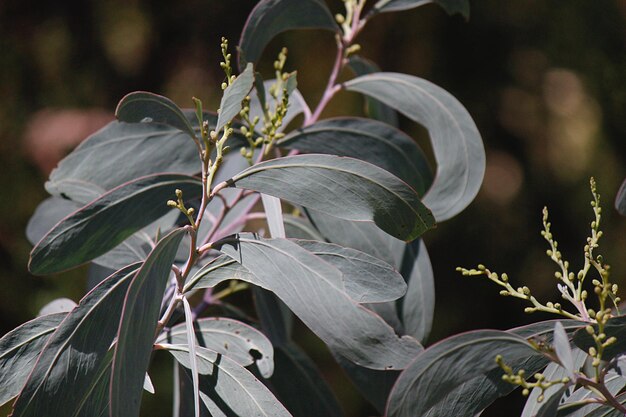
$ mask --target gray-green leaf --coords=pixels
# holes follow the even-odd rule
[[[184,175],[170,174],[158,174],[141,178],[118,187],[108,192],[60,222],[48,232],[32,251],[29,266],[31,272],[38,275],[59,272],[82,264],[108,252],[138,230],[167,213],[171,208],[165,203],[175,195],[175,189],[181,189],[186,200],[200,197],[202,190],[201,182],[197,178]]]
[[[143,122],[150,122],[165,124],[176,128],[193,138],[195,137],[195,132],[189,121],[185,116],[180,108],[172,101],[169,98],[148,92],[139,91],[128,94],[121,99],[116,109],[116,117],[121,121],[134,123]]]
[[[461,14],[465,19],[469,19],[470,7],[469,0],[380,0],[374,5],[373,12],[376,13],[380,12],[380,13],[406,10],[432,3],[440,5],[450,15],[457,13]]]
[[[227,181],[227,185],[262,192],[333,216],[356,221],[373,221],[380,228],[398,239],[409,241],[415,239],[434,225],[434,219],[431,212],[421,202],[415,190],[388,172],[371,164],[356,159],[326,155],[311,154],[280,158],[260,163],[243,171]]]
[[[118,332],[112,369],[111,382],[111,417],[135,417],[139,415],[140,404],[144,379],[148,368],[161,306],[162,297],[168,280],[178,247],[185,233],[185,229],[176,229],[159,241],[131,282],[124,300],[124,307]]]
[[[485,153],[481,137],[472,118],[459,101],[443,89],[425,80],[410,75],[385,72],[358,77],[345,83],[345,88],[350,91],[359,92],[372,97],[394,108],[409,118],[425,126],[429,132],[437,165],[436,174],[433,184],[424,197],[424,204],[432,210],[437,221],[447,220],[460,212],[474,199],[481,185],[485,168]]]
[[[257,63],[266,45],[278,34],[288,30],[297,29],[316,28],[340,32],[332,15],[323,1],[317,0],[260,0],[250,14],[242,32],[239,44],[240,51],[239,64],[241,69],[246,62]]]
[[[220,109],[217,124],[215,130],[217,132],[240,113],[242,100],[248,95],[252,88],[254,81],[254,73],[252,64],[248,64],[243,72],[236,78],[234,82],[225,89],[220,105]]]

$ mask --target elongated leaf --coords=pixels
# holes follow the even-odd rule
[[[197,357],[200,375],[200,394],[205,406],[213,416],[250,416],[287,417],[292,416],[266,387],[247,370],[228,358],[204,348],[198,348]],[[190,369],[188,346],[177,345],[165,345],[163,346],[182,365]]]
[[[117,118],[121,121],[135,123],[139,122],[160,123],[168,125],[176,128],[193,138],[195,137],[195,132],[189,121],[178,106],[168,98],[149,92],[140,91],[127,94],[122,98],[117,107],[115,113]]]
[[[426,340],[431,330],[433,321],[435,304],[435,298],[434,277],[429,257],[424,242],[420,239],[416,251],[411,244],[407,245],[402,273],[408,280],[408,285],[407,292],[402,302],[402,319],[406,334],[413,336],[423,344]]]
[[[200,417],[200,399],[199,388],[198,367],[196,359],[196,344],[194,332],[193,319],[192,312],[187,298],[183,297],[182,301],[183,303],[185,318],[186,336],[187,346],[189,350],[189,361],[191,374],[193,385],[194,415],[196,417]]]
[[[468,0],[380,0],[374,5],[373,12],[376,13],[380,12],[380,13],[406,10],[432,3],[437,4],[444,8],[447,13],[451,15],[457,13],[461,14],[467,19],[469,19],[470,5]]]
[[[241,105],[243,99],[248,95],[252,88],[254,81],[254,74],[252,64],[248,64],[243,72],[236,78],[234,82],[225,89],[220,105],[220,109],[216,129],[217,133],[230,121],[239,114],[242,108]]]
[[[305,352],[292,342],[277,348],[275,352],[276,369],[273,376],[269,381],[273,391],[294,417],[322,416],[327,417],[341,417],[343,414],[335,396],[312,360],[307,356]]]
[[[432,182],[432,175],[425,156],[414,141],[401,131],[383,123],[372,120],[352,118],[339,118],[323,120],[314,124],[298,129],[279,141],[277,145],[291,149],[295,149],[308,153],[319,153],[350,157],[362,160],[378,166],[388,171],[404,181],[416,190],[418,194],[423,195]]]
[[[447,220],[460,212],[474,199],[481,185],[485,168],[485,154],[482,140],[474,122],[465,108],[451,95],[440,87],[420,78],[404,74],[383,72],[359,77],[344,83],[346,89],[374,97],[427,128],[429,132],[437,165],[436,174],[433,184],[424,197],[424,204],[432,210],[437,221]]]
[[[262,376],[267,377],[271,376],[273,371],[273,348],[271,343],[262,333],[250,326],[236,320],[225,318],[202,318],[195,322],[194,328],[197,345],[228,357],[243,366],[247,366],[256,363]],[[157,338],[156,344],[164,343],[185,345],[187,339],[186,326],[179,324]]]
[[[405,294],[406,285],[402,277],[389,265],[371,256],[356,250],[328,243],[305,240],[291,240],[296,244],[318,258],[320,262],[325,262],[337,269],[336,273],[325,278],[353,300],[359,303],[373,303],[394,300]],[[217,258],[202,268],[188,282],[186,288],[197,288],[212,287],[227,279],[239,279],[261,285],[259,280],[244,266],[232,259]]]
[[[332,15],[324,3],[319,0],[260,0],[251,12],[243,29],[239,43],[240,53],[239,62],[240,70],[246,62],[257,63],[266,45],[278,34],[288,30],[297,29],[316,28],[340,32]]]
[[[614,343],[606,347],[602,356],[603,360],[608,361],[617,356],[626,352],[626,316],[620,316],[609,319],[604,329],[607,338],[614,337],[618,340]],[[596,344],[592,337],[587,333],[586,329],[579,329],[574,335],[573,341],[581,350],[586,351],[591,347],[595,347]],[[597,325],[593,325],[597,333]]]
[[[581,387],[572,393],[561,406],[557,415],[559,417],[587,417],[593,414],[592,411],[601,409],[602,405],[593,403],[582,406],[574,406],[573,404],[593,398],[597,397],[597,394],[583,387]],[[626,378],[611,371],[608,372],[605,378],[604,384],[609,392],[613,395],[617,395],[626,385]]]
[[[329,243],[306,240],[294,240],[298,245],[308,251],[337,268],[342,274],[343,289],[349,297],[360,303],[372,303],[396,300],[405,294],[407,286],[401,275],[388,264],[362,252],[352,249]]]
[[[564,329],[563,325],[559,322],[556,322],[554,330],[554,345],[555,351],[559,360],[568,373],[568,375],[572,380],[574,377],[574,358],[569,339]]]
[[[560,387],[553,395],[546,399],[534,417],[554,417],[557,413],[559,404],[561,399],[568,389],[569,387],[566,385]]]
[[[53,170],[45,185],[48,192],[54,196],[63,196],[79,203],[86,204],[106,191],[137,178],[157,173],[170,172],[192,175],[198,173],[200,168],[197,148],[185,133],[173,127],[156,123],[134,123],[112,122],[86,139],[72,152],[62,160],[57,168]],[[217,114],[205,113],[202,118],[209,124],[209,129],[213,129],[217,121]],[[199,131],[195,114],[185,109],[184,113],[194,128]],[[244,139],[236,129],[233,135],[228,144],[235,141],[243,143]]]
[[[280,199],[268,195],[262,194],[261,196],[271,237],[278,238],[286,238],[285,229],[282,209]]]
[[[341,272],[337,269],[291,241],[283,239],[259,239],[247,233],[224,242],[220,250],[254,273],[258,285],[272,291],[315,333],[333,350],[360,365],[375,369],[402,369],[421,350],[421,346],[412,338],[396,336],[392,329],[380,318],[353,301],[337,283],[341,283]]]
[[[434,219],[428,209],[420,202],[418,194],[409,186],[391,174],[373,165],[356,159],[326,155],[309,154],[280,158],[260,163],[241,172],[226,183],[230,186],[258,191],[334,216],[354,221],[373,221],[380,228],[393,236],[403,240],[413,240],[434,225]]]
[[[314,240],[321,241],[326,240],[315,227],[305,218],[288,214],[283,216],[283,218],[287,237],[292,238]],[[375,227],[373,227],[377,230],[381,230]]]
[[[79,413],[98,380],[98,371],[105,361],[106,355],[116,334],[125,294],[129,284],[140,265],[136,264],[120,270],[105,280],[82,299],[79,305],[71,311],[48,341],[24,388],[14,405],[13,417],[52,415],[59,416],[73,416]]]
[[[450,391],[445,397],[425,413],[423,417],[472,417],[480,415],[480,413],[498,398],[503,397],[511,393],[517,387],[507,382],[502,380],[502,370],[498,368],[473,378]],[[529,375],[541,371],[549,361],[546,357],[536,356],[523,360],[515,361],[506,363],[516,372],[522,369],[526,371]]]
[[[386,414],[390,417],[419,416],[423,415],[458,386],[480,375],[498,367],[495,361],[496,355],[502,355],[506,362],[512,362],[539,355],[526,340],[510,333],[492,330],[483,330],[465,333],[451,337],[432,346],[422,352],[400,376],[390,395]]]
[[[139,412],[144,377],[147,371],[155,335],[163,295],[170,273],[177,249],[185,233],[184,229],[177,229],[161,239],[146,260],[130,284],[124,302],[124,307],[118,332],[111,377],[111,402],[110,417],[136,417]]]
[[[59,222],[33,249],[29,265],[30,271],[35,274],[48,274],[72,268],[102,255],[119,244],[133,233],[170,211],[166,203],[171,198],[175,196],[175,189],[181,189],[186,200],[196,198],[202,193],[201,183],[197,178],[174,174],[158,174],[141,178],[116,188]]]
[[[65,317],[65,313],[54,314],[42,316],[25,323],[4,335],[0,340],[0,384],[3,388],[0,392],[0,405],[4,404],[17,395],[23,387],[43,348],[50,336]]]
[[[398,116],[396,111],[375,99],[367,96],[365,103],[366,103],[366,113],[370,118],[384,122],[392,126],[397,127],[398,125]],[[355,55],[351,55],[348,60],[348,65],[357,76],[359,76],[382,71],[374,62],[362,57]]]

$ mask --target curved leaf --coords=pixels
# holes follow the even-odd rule
[[[333,216],[356,221],[373,221],[380,228],[398,239],[410,241],[416,238],[434,225],[434,219],[428,209],[420,202],[418,194],[409,186],[388,172],[371,164],[356,159],[326,155],[309,154],[280,158],[260,163],[243,171],[227,181],[227,185],[239,188],[249,189],[274,196]]]
[[[397,127],[398,125],[398,116],[396,111],[375,99],[370,97],[366,97],[365,104],[365,109],[366,113],[370,118],[384,122],[392,126]],[[357,76],[380,72],[380,68],[372,61],[357,55],[353,55],[348,58],[348,65]]]
[[[159,241],[135,276],[130,284],[124,300],[124,307],[118,332],[112,368],[110,398],[110,417],[138,417],[144,380],[150,358],[160,311],[162,299],[175,257],[177,249],[185,233],[185,229],[177,229],[169,234]]]
[[[212,416],[245,416],[288,417],[292,416],[265,386],[247,370],[228,358],[205,348],[198,348],[196,359],[197,358],[200,375],[200,397]],[[180,364],[190,369],[188,346],[176,345],[162,345]]]
[[[125,294],[129,284],[140,265],[135,264],[116,272],[100,284],[82,299],[79,305],[70,312],[50,338],[20,395],[14,405],[13,417],[50,415],[61,416],[74,416],[80,413],[87,399],[91,395],[97,380],[98,371],[105,362],[106,355],[116,334]]]
[[[538,411],[533,417],[552,417],[556,416],[561,399],[570,386],[566,385],[562,386],[543,403]]]
[[[247,366],[256,363],[262,376],[271,377],[273,370],[273,346],[266,336],[252,327],[236,320],[221,318],[203,318],[195,321],[194,329],[197,340],[197,346],[209,349],[217,353],[228,357],[243,366]],[[164,343],[182,345],[187,344],[186,326],[182,323],[173,327],[166,333],[160,334],[155,343],[160,344]]]
[[[392,417],[422,416],[458,386],[480,375],[498,367],[495,361],[496,355],[502,355],[505,361],[509,363],[539,355],[526,340],[513,334],[492,330],[482,330],[460,334],[444,340],[430,347],[419,354],[400,376],[390,395],[386,415]]]
[[[570,345],[570,341],[563,326],[559,321],[555,325],[553,337],[553,341],[555,352],[562,366],[565,368],[570,379],[574,379],[574,371],[576,370],[574,366],[574,356]]]
[[[254,74],[252,64],[248,64],[243,72],[236,78],[234,82],[225,89],[221,100],[219,114],[215,130],[217,132],[235,117],[239,114],[242,108],[241,104],[243,99],[246,97],[252,88],[254,81]]]
[[[403,369],[421,349],[420,345],[410,337],[398,337],[388,325],[380,318],[350,299],[341,286],[341,272],[337,269],[295,243],[285,239],[259,239],[248,233],[223,241],[220,250],[240,263],[256,276],[255,284],[272,291],[315,333],[334,351],[363,366],[375,369]]]
[[[435,304],[435,299],[434,276],[428,253],[424,242],[420,240],[416,251],[411,244],[407,245],[405,252],[404,264],[407,266],[402,268],[402,273],[408,281],[407,293],[402,301],[402,320],[406,334],[413,336],[422,343],[426,341],[432,327]]]
[[[378,166],[393,174],[403,180],[422,196],[433,180],[426,158],[413,139],[399,130],[381,122],[360,118],[347,117],[323,120],[314,124],[295,130],[277,143],[280,146],[301,151],[307,153],[319,153],[350,157],[362,160]]]
[[[181,189],[186,200],[200,197],[202,190],[201,182],[197,178],[178,174],[158,174],[141,178],[118,187],[108,192],[73,214],[60,221],[32,250],[29,268],[32,273],[40,275],[63,271],[82,264],[108,252],[138,230],[164,215],[172,209],[165,203],[175,195],[175,189]]]
[[[322,0],[260,0],[251,12],[244,26],[239,43],[240,54],[239,59],[240,70],[246,62],[257,63],[266,45],[278,34],[288,30],[297,29],[316,28],[340,32],[332,15]]]
[[[472,118],[462,104],[445,90],[425,80],[405,74],[383,72],[359,77],[344,83],[346,89],[374,97],[380,101],[394,108],[407,117],[425,126],[429,131],[437,165],[436,175],[433,184],[424,197],[424,204],[432,210],[436,219],[440,221],[447,220],[460,212],[474,199],[481,185],[485,169],[485,153],[481,137]]]
[[[0,340],[0,384],[3,388],[0,392],[0,405],[6,403],[19,393],[27,379],[48,339],[65,317],[65,312],[49,315],[41,316],[23,324],[4,335]]]
[[[450,15],[457,13],[461,14],[465,19],[469,19],[470,7],[469,0],[379,0],[374,6],[372,10],[373,13],[380,13],[406,10],[432,3],[440,5]]]
[[[126,122],[135,123],[141,122],[148,123],[159,123],[168,125],[176,128],[190,136],[192,138],[196,138],[194,129],[179,107],[169,98],[152,93],[143,91],[136,91],[128,94],[121,99],[117,106],[115,113],[118,120]]]
[[[604,406],[601,404],[593,403],[581,406],[574,406],[573,404],[584,401],[591,398],[596,397],[596,393],[584,387],[581,387],[573,392],[562,405],[556,416],[561,417],[588,417],[592,415],[594,410],[600,411],[599,409]],[[605,377],[604,384],[609,392],[613,395],[617,395],[626,385],[626,378],[623,376],[610,371]],[[620,402],[624,404],[626,398],[622,398]],[[610,408],[605,408],[605,412],[608,409],[614,409]]]
[[[322,416],[327,417],[341,417],[343,414],[335,396],[312,360],[307,356],[305,352],[292,342],[291,342],[277,348],[275,354],[276,369],[269,381],[272,390],[291,413],[296,417]]]
[[[286,345],[290,341],[293,321],[293,313],[274,293],[257,286],[252,287],[255,307],[261,326],[262,331],[265,333],[273,345],[277,347]]]

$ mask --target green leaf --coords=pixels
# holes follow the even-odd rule
[[[437,221],[447,220],[460,212],[474,199],[481,185],[485,168],[485,153],[481,137],[472,118],[458,100],[441,88],[425,80],[405,74],[383,72],[358,77],[343,84],[347,90],[358,92],[373,97],[397,110],[410,119],[421,124],[428,129],[437,165],[436,175],[433,184],[424,197],[424,204],[432,210]]]
[[[253,286],[253,290],[254,302],[258,317],[261,324],[261,328],[274,346],[283,346],[287,344],[291,338],[291,332],[293,320],[293,314],[285,304],[273,293],[257,286]]]
[[[74,416],[80,414],[98,382],[101,366],[107,367],[106,355],[114,339],[119,323],[124,297],[129,284],[140,265],[135,264],[121,270],[106,279],[83,298],[78,306],[71,311],[50,338],[42,352],[38,361],[14,406],[13,416],[18,417],[50,415],[55,416]],[[103,408],[108,401],[100,404]]]
[[[205,348],[198,348],[197,358],[200,375],[200,396],[205,406],[212,416],[254,416],[277,417],[288,417],[292,416],[265,386],[247,370],[228,358]],[[189,351],[186,345],[162,345],[180,364],[189,369]]]
[[[295,417],[309,417],[313,416],[334,417],[341,417],[343,414],[335,396],[312,360],[307,356],[305,352],[292,342],[276,348],[275,361],[276,369],[269,381],[272,390],[291,413]]]
[[[587,417],[594,414],[594,410],[599,412],[603,404],[593,403],[581,406],[575,406],[574,404],[596,397],[596,393],[584,387],[576,389],[571,395],[570,394],[561,406],[557,416],[560,417]],[[617,395],[626,385],[626,378],[618,374],[613,371],[609,371],[605,377],[604,384],[609,392],[613,395]],[[622,398],[620,402],[624,403],[626,398]],[[603,410],[615,410],[609,407]]]
[[[185,233],[185,229],[177,229],[160,240],[150,254],[130,284],[124,302],[124,307],[118,332],[112,369],[111,382],[111,417],[135,417],[139,415],[140,404],[143,387],[144,378],[148,368],[163,296],[177,249]]]
[[[0,405],[6,403],[18,394],[24,385],[42,350],[50,336],[65,317],[66,313],[59,313],[39,317],[27,322],[7,333],[0,339],[0,384],[3,388],[0,392]]]
[[[388,172],[371,164],[351,158],[312,154],[280,158],[260,163],[243,171],[227,181],[227,185],[239,188],[249,189],[274,196],[324,213],[349,220],[362,221],[373,221],[379,227],[396,238],[409,241],[416,238],[434,225],[434,218],[428,209],[420,202],[418,194],[409,186]]]
[[[338,33],[339,29],[331,13],[323,1],[317,0],[260,0],[251,12],[243,29],[239,43],[240,54],[239,61],[240,69],[247,62],[256,63],[259,59],[267,44],[278,34],[288,30],[314,28],[329,30]]]
[[[428,253],[424,243],[421,239],[417,245],[409,244],[406,248],[403,263],[402,274],[408,281],[407,293],[402,301],[402,320],[406,334],[413,336],[422,343],[426,341],[432,327],[434,314],[435,302],[435,295],[434,276]]]
[[[398,128],[398,116],[396,111],[375,99],[370,97],[366,97],[365,104],[365,109],[366,113],[369,118],[381,121]],[[348,60],[348,65],[357,76],[380,72],[380,69],[374,62],[362,57],[355,55],[351,55]]]
[[[194,326],[195,336],[199,347],[207,348],[213,351],[228,357],[243,366],[249,366],[255,362],[262,376],[269,377],[273,371],[273,348],[271,342],[261,332],[250,326],[236,320],[221,317],[217,318],[204,318],[196,320]],[[160,344],[164,343],[182,345],[187,344],[187,330],[185,325],[180,323],[158,337],[156,343]]]
[[[254,79],[254,73],[252,64],[248,64],[243,72],[236,78],[234,82],[225,89],[220,105],[220,109],[218,119],[215,130],[217,132],[240,113],[242,100],[247,96],[253,87]]]
[[[604,330],[607,339],[614,336],[617,340],[616,342],[606,347],[602,356],[603,360],[608,361],[617,356],[626,352],[626,316],[618,316],[608,320]],[[584,351],[588,351],[589,347],[596,347],[596,343],[591,336],[587,332],[585,328],[580,329],[574,334],[573,341],[577,347]],[[598,332],[597,323],[593,325],[596,333]]]
[[[172,101],[169,98],[148,92],[138,91],[126,95],[119,102],[115,113],[118,120],[133,123],[159,123],[168,125],[176,128],[190,136],[192,139],[196,137],[195,130],[180,108]]]
[[[196,359],[196,344],[194,332],[193,315],[187,298],[183,296],[182,301],[184,310],[187,346],[189,350],[189,360],[193,386],[194,414],[195,417],[200,417],[200,399],[199,388],[198,367]]]
[[[430,347],[419,354],[400,376],[390,395],[386,415],[392,417],[422,416],[458,386],[478,376],[499,367],[495,361],[496,355],[502,355],[507,363],[539,355],[525,339],[510,333],[492,330],[482,330],[460,334],[444,340]]]
[[[278,142],[278,146],[301,151],[307,153],[319,153],[350,157],[362,160],[378,166],[400,178],[416,190],[419,195],[423,195],[432,182],[432,175],[425,156],[413,139],[392,126],[377,121],[360,118],[349,117],[323,120],[314,124],[295,130]]]
[[[461,14],[465,19],[469,19],[470,7],[469,0],[379,0],[374,6],[371,13],[379,13],[399,11],[411,9],[431,3],[439,4],[447,13],[451,15],[457,13]]]
[[[87,262],[111,250],[135,232],[167,213],[171,208],[165,203],[175,195],[175,189],[181,189],[186,200],[200,197],[202,190],[201,181],[194,177],[174,174],[158,174],[141,178],[118,187],[108,192],[73,214],[60,221],[32,250],[29,268],[33,274],[41,275],[63,271]]]
[[[256,279],[254,283],[273,292],[315,333],[333,350],[360,365],[375,369],[403,369],[421,349],[420,345],[410,337],[398,337],[385,322],[350,298],[340,284],[342,278],[339,270],[293,242],[285,239],[260,239],[250,234],[244,234],[223,241],[220,250],[240,263],[247,269],[254,272]]]

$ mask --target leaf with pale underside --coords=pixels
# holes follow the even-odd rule
[[[62,220],[42,238],[32,251],[29,266],[31,272],[39,275],[63,271],[82,264],[108,252],[138,230],[164,215],[172,209],[165,203],[175,196],[175,189],[181,189],[186,200],[199,197],[202,192],[201,181],[194,177],[176,174],[158,174],[141,178],[118,187],[108,192],[81,209]]]
[[[397,417],[422,416],[458,386],[498,367],[495,360],[497,355],[501,355],[507,363],[525,359],[540,355],[526,340],[516,335],[505,332],[492,330],[482,330],[460,334],[441,341],[425,350],[403,371],[391,392],[387,406],[387,417]]]
[[[254,273],[256,279],[254,283],[273,292],[315,333],[333,350],[360,365],[375,369],[402,369],[422,350],[421,346],[411,337],[398,337],[391,328],[378,316],[369,311],[350,298],[342,287],[341,271],[295,243],[285,239],[261,239],[250,234],[243,234],[222,241],[220,250]]]
[[[0,340],[0,384],[3,388],[0,392],[0,405],[6,403],[19,393],[27,379],[48,339],[65,317],[65,312],[49,315],[41,316],[23,324],[4,335]]]
[[[248,95],[252,88],[254,81],[254,73],[252,64],[248,64],[243,72],[236,78],[234,82],[225,89],[221,100],[219,114],[215,130],[217,132],[225,126],[229,122],[240,113],[242,100]]]
[[[249,15],[242,31],[239,43],[240,54],[239,61],[240,69],[247,62],[256,63],[260,58],[263,51],[268,43],[277,35],[288,30],[299,29],[316,28],[339,32],[339,28],[324,2],[320,0],[260,0]]]
[[[243,366],[247,366],[256,363],[261,375],[267,378],[271,376],[273,371],[273,346],[266,336],[254,328],[235,319],[221,318],[202,318],[195,321],[194,328],[195,336],[199,347],[207,348],[213,351],[228,357]],[[159,336],[156,343],[181,344],[186,344],[186,326],[179,324]]]
[[[462,211],[475,197],[482,183],[485,169],[485,153],[482,139],[472,118],[460,102],[445,90],[423,79],[410,75],[386,72],[382,72],[358,77],[349,81],[344,84],[345,89],[371,96],[397,110],[412,120],[423,125],[429,131],[437,166],[434,182],[424,197],[423,203],[431,209],[437,221],[447,220]]]
[[[204,405],[213,416],[229,416],[290,417],[291,415],[285,408],[264,385],[247,370],[227,357],[214,352],[209,349],[198,347],[197,354],[198,370],[200,374],[200,395]],[[186,345],[168,345],[160,345],[160,348],[167,350],[179,363],[188,369],[190,368],[189,351]]]
[[[397,176],[416,190],[418,194],[423,195],[432,182],[432,174],[425,156],[414,140],[396,128],[381,122],[362,118],[350,117],[343,117],[323,120],[311,125],[295,130],[279,141],[276,145],[290,149],[295,149],[307,153],[319,153],[350,157],[362,160],[376,165]]]
[[[71,416],[82,415],[84,406],[98,384],[99,370],[108,366],[107,355],[116,333],[126,291],[139,266],[135,264],[118,271],[96,287],[82,299],[78,306],[69,313],[48,341],[39,358],[14,406],[13,417],[20,417],[49,415],[62,416]],[[103,408],[108,401],[99,401]]]
[[[185,233],[185,229],[176,229],[159,241],[135,276],[130,284],[124,300],[124,307],[117,335],[117,342],[112,366],[110,400],[110,417],[138,417],[145,375],[148,368],[164,291],[167,284],[178,247]]]
[[[398,239],[409,241],[414,239],[434,226],[434,218],[428,208],[422,204],[416,191],[401,180],[384,170],[372,164],[351,158],[317,154],[285,157],[259,163],[239,173],[226,182],[227,186],[248,189],[271,195],[321,212],[348,220],[373,222],[380,228]]]
[[[143,91],[136,91],[128,94],[121,99],[117,106],[115,114],[118,120],[126,122],[135,123],[141,122],[165,124],[176,128],[190,136],[192,138],[196,138],[194,129],[179,107],[169,98],[152,93]]]
[[[414,337],[422,343],[425,343],[430,333],[432,327],[435,307],[435,295],[434,276],[429,256],[424,242],[421,240],[407,245],[401,271],[408,281],[406,294],[402,302],[402,307],[401,314],[405,332]]]

